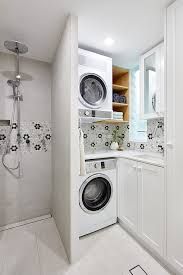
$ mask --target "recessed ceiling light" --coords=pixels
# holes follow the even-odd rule
[[[114,40],[112,38],[108,37],[104,40],[104,44],[108,46],[110,46],[114,44]]]

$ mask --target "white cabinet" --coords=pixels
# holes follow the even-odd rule
[[[164,117],[164,43],[163,42],[140,57],[140,74],[141,75],[140,80],[140,114],[142,119],[148,119],[160,117]]]
[[[165,222],[165,201],[164,196],[165,198],[164,181],[164,169],[160,167],[142,163],[138,163],[138,175],[139,197],[139,233],[145,242],[151,246],[151,247],[162,255],[164,254],[163,248],[164,246],[164,238],[165,234],[164,233],[165,225],[164,220]]]
[[[164,253],[165,219],[165,201],[164,178],[164,168],[153,165],[143,163],[125,159],[120,159],[118,169],[118,182],[119,192],[118,209],[118,217],[126,226],[140,237],[148,246],[156,251],[161,255],[165,254]]]
[[[132,160],[124,159],[120,159],[122,160],[119,160],[118,172],[119,178],[119,208],[118,216],[127,226],[136,231],[137,230],[137,226],[138,204],[138,198],[137,194],[138,190],[137,183],[137,162]]]
[[[167,53],[167,118],[167,167],[166,171],[167,181],[167,258],[183,275],[183,145],[182,141],[183,131],[182,113],[183,109],[183,46],[183,1],[178,0],[167,9],[166,43]]]

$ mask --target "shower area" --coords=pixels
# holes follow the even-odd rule
[[[12,93],[13,105],[11,118],[8,124],[9,124],[9,131],[6,137],[6,139],[4,151],[2,157],[2,163],[5,169],[13,176],[18,179],[22,176],[21,169],[21,138],[22,140],[20,128],[21,128],[21,115],[20,102],[23,101],[23,96],[21,93],[20,88],[21,82],[23,79],[23,75],[21,74],[19,69],[20,65],[20,59],[19,61],[20,54],[24,54],[28,52],[28,47],[25,45],[21,43],[14,41],[5,41],[4,45],[6,49],[16,54],[16,66],[15,75],[14,79],[11,79],[7,80],[7,84],[12,87]],[[11,142],[11,135],[13,130],[13,126],[14,122],[16,124],[17,132],[17,139],[16,141],[17,145],[18,145],[16,149],[17,153],[14,159],[10,158],[9,164],[7,159],[10,154]],[[26,140],[27,144],[31,141],[27,138]],[[10,163],[13,162],[12,164]]]
[[[15,223],[41,216],[46,215],[50,213],[51,189],[51,67],[48,63],[34,60],[26,57],[29,51],[28,46],[16,41],[4,41],[5,52],[0,52],[0,228]]]

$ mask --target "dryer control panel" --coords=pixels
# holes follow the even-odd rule
[[[103,118],[107,119],[110,118],[108,119],[112,118],[112,112],[108,111],[93,110],[89,109],[79,109],[79,116],[80,118],[85,117],[85,118],[87,117],[91,118],[89,117],[96,118],[94,117],[99,118]]]

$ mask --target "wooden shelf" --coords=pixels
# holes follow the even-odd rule
[[[127,107],[129,105],[125,103],[120,103],[114,102],[112,103],[113,107]]]
[[[122,77],[121,76],[126,74],[130,72],[128,71],[130,70],[116,66],[113,66],[113,79],[116,78]]]
[[[115,124],[124,123],[128,123],[128,121],[124,121],[123,119],[109,119],[105,120],[97,121],[94,123],[107,124]]]
[[[124,68],[113,66],[113,94],[116,92],[120,94],[121,95],[125,95],[127,103],[121,103],[113,102],[112,107],[113,105],[113,111],[118,112],[122,112],[124,121],[122,119],[121,122],[128,122],[129,120],[129,70]],[[110,123],[118,123],[120,120],[119,121],[113,120],[114,121]]]
[[[127,88],[129,87],[120,85],[114,84],[113,85],[113,90],[116,91],[126,91],[129,89]]]

